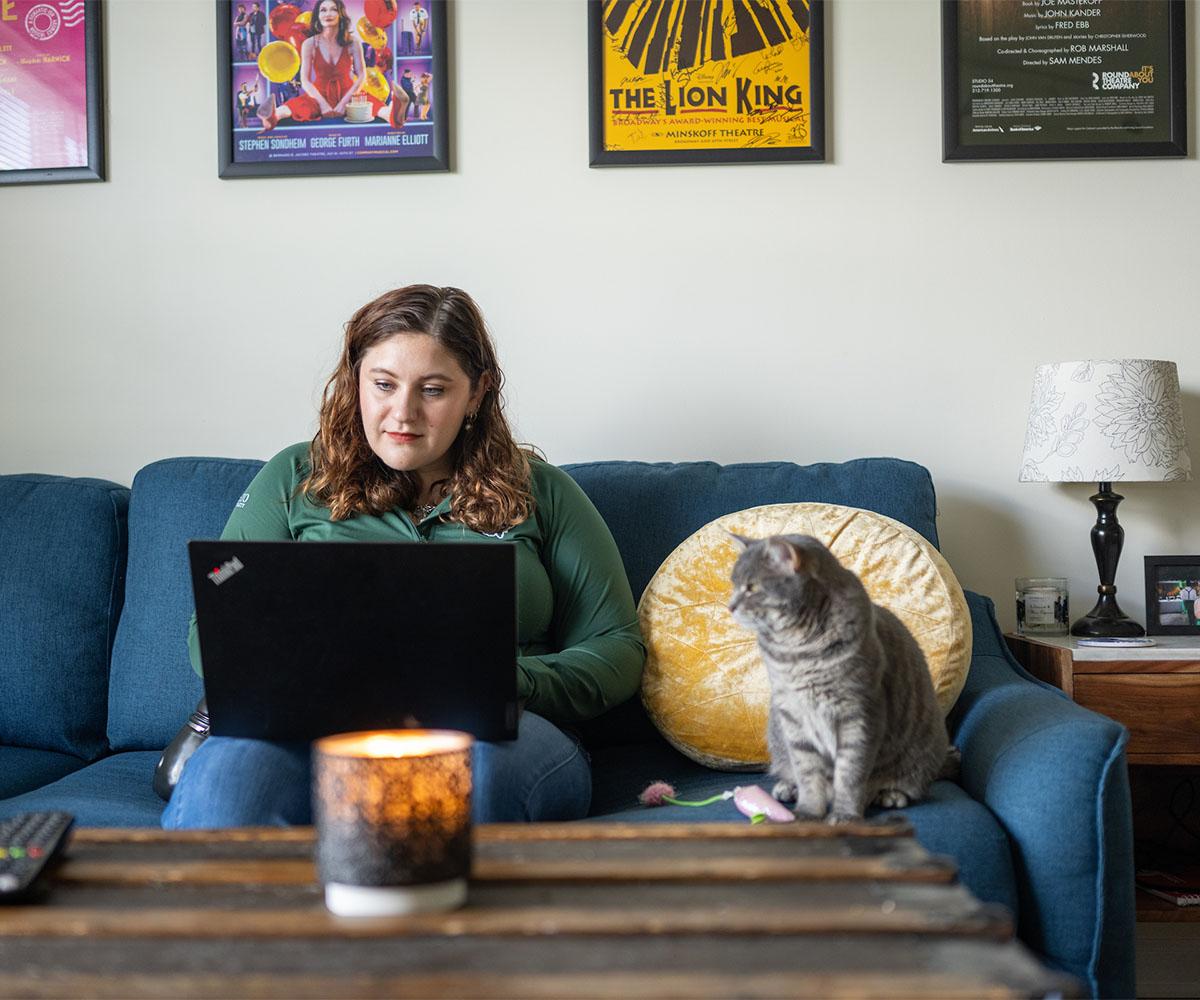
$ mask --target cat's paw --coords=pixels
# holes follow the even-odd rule
[[[784,781],[779,781],[774,786],[772,790],[772,796],[777,800],[781,802],[793,802],[797,801],[797,787],[795,783]]]
[[[844,825],[863,822],[863,817],[852,813],[831,812],[826,819],[826,823],[830,825]]]
[[[892,788],[886,788],[880,790],[873,800],[874,804],[886,809],[896,809],[908,807],[911,801],[908,795],[902,791]]]

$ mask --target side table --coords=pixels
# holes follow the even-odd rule
[[[1073,637],[1037,637],[1009,634],[1004,637],[1016,658],[1032,675],[1059,688],[1081,705],[1121,722],[1131,733],[1126,755],[1130,765],[1177,765],[1200,766],[1200,642],[1190,637],[1156,636],[1156,646],[1113,649],[1079,646]]]
[[[1115,648],[1083,647],[1073,637],[1035,637],[1009,633],[1004,637],[1015,658],[1034,676],[1065,691],[1077,703],[1124,724],[1130,735],[1126,756],[1131,768],[1131,793],[1133,798],[1135,834],[1140,844],[1162,842],[1167,818],[1167,783],[1200,780],[1200,640],[1181,636],[1155,636],[1155,646]],[[1200,921],[1200,907],[1178,907],[1139,890],[1137,900],[1139,921]]]

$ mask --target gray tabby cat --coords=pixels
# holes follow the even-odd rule
[[[772,794],[781,801],[795,802],[798,814],[837,823],[861,819],[869,803],[897,809],[925,796],[933,779],[951,772],[958,752],[949,747],[945,726],[922,651],[903,623],[889,611],[872,603],[862,583],[817,539],[799,534],[756,540],[733,537],[744,547],[732,571],[734,589],[729,609],[737,622],[755,631],[771,684],[768,741],[771,774],[778,779]]]

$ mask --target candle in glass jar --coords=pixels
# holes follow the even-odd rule
[[[1068,604],[1069,598],[1067,578],[1017,578],[1015,582],[1017,621],[1018,631],[1022,634],[1049,635],[1064,635],[1068,633],[1069,611]]]
[[[456,908],[465,901],[471,858],[471,736],[465,733],[430,730],[395,730],[344,734],[323,738],[314,743],[314,816],[317,833],[317,864],[329,909],[340,916],[379,916]]]

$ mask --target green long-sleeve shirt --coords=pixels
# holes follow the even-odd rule
[[[450,510],[449,497],[416,526],[407,514],[397,509],[379,516],[359,515],[332,522],[327,508],[315,505],[296,489],[308,472],[308,444],[302,442],[279,453],[262,468],[232,511],[221,538],[241,540],[487,542],[516,545],[518,628],[518,695],[529,709],[562,726],[592,718],[631,697],[638,690],[645,654],[631,591],[616,545],[605,523],[581,489],[563,470],[536,460],[531,463],[535,512],[525,522],[497,535],[479,534],[456,522],[442,522],[437,516]],[[189,630],[189,652],[194,670],[202,672],[195,616]]]

